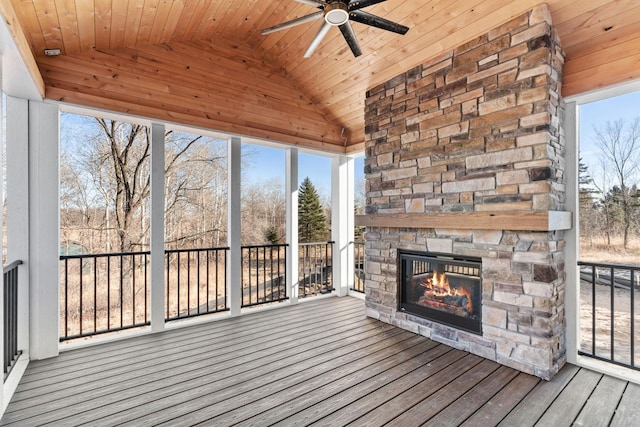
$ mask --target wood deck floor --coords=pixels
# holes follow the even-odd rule
[[[550,383],[365,317],[362,301],[354,298],[329,298],[241,317],[65,352],[55,359],[31,362],[1,422],[2,425],[167,425],[176,426],[202,423],[206,425],[360,426],[389,425],[401,426],[442,425],[485,426],[640,425],[640,386],[572,366],[565,367]]]

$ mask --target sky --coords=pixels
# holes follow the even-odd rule
[[[611,98],[604,100],[580,105],[579,113],[580,125],[580,154],[584,161],[587,162],[595,157],[598,151],[594,141],[594,126],[599,127],[605,126],[608,120],[612,122],[618,119],[623,119],[626,123],[636,117],[640,117],[640,92],[633,92],[628,94]]]
[[[255,145],[243,144],[243,150],[249,150],[250,154],[246,160],[250,166],[244,172],[247,178],[252,181],[261,180],[268,180],[273,178],[280,179],[284,187],[285,171],[285,151],[281,149]],[[331,193],[331,158],[329,157],[308,154],[304,153],[299,153],[298,187],[307,176],[310,179],[323,199],[328,200]],[[363,178],[364,162],[364,158],[360,157],[355,160],[354,175],[356,183]]]

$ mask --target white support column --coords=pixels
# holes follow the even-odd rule
[[[564,176],[566,177],[566,210],[573,212],[573,228],[565,232],[566,243],[565,252],[566,284],[565,289],[565,315],[567,328],[566,333],[566,342],[567,362],[575,364],[577,360],[577,353],[580,336],[579,313],[579,275],[577,263],[579,255],[579,226],[578,187],[579,153],[578,108],[575,102],[566,104],[564,126],[565,132],[566,154],[566,168]]]
[[[5,396],[4,383],[0,395],[0,418],[5,411]],[[5,304],[4,299],[4,292],[0,292],[0,319],[4,319],[5,314],[4,309]],[[3,221],[2,215],[0,215],[0,242],[4,242]],[[6,164],[6,159],[2,154],[2,150],[0,150],[0,167],[4,167]],[[4,331],[4,327],[2,327],[0,331],[0,342],[4,343],[6,338]],[[2,58],[0,54],[0,87],[2,87]],[[0,363],[3,367],[5,365],[4,354],[4,350],[0,356]],[[0,200],[3,200],[3,186],[0,186]],[[3,277],[0,281],[0,285],[2,285],[2,289],[4,289],[4,274]],[[0,106],[0,118],[3,112],[1,104]],[[2,124],[0,121],[0,135],[2,131]],[[9,393],[6,400],[10,399]]]
[[[164,286],[165,282],[164,253],[164,214],[165,202],[164,197],[165,175],[165,128],[163,124],[153,123],[151,127],[151,150],[150,225],[150,301],[151,331],[155,333],[165,330],[165,297]]]
[[[30,359],[42,359],[58,355],[59,329],[59,191],[59,114],[57,105],[31,101],[29,105],[29,267],[31,289],[30,294]]]
[[[7,194],[7,262],[22,260],[24,264],[19,267],[18,314],[18,347],[25,355],[29,355],[29,219],[29,141],[28,137],[29,127],[29,105],[28,100],[7,96],[6,114],[7,120],[6,132],[7,138],[6,154]]]
[[[332,238],[334,242],[333,261],[333,285],[337,296],[344,296],[348,294],[350,273],[353,278],[353,250],[350,243],[353,239],[354,231],[353,221],[354,203],[353,191],[354,159],[343,156],[339,156],[332,159]]]
[[[298,303],[298,234],[298,149],[291,148],[286,151],[286,177],[285,181],[286,203],[286,240],[289,246],[287,248],[287,281],[288,293],[291,303]]]
[[[233,316],[240,315],[242,302],[242,290],[241,275],[242,263],[241,240],[241,138],[233,137],[228,142],[228,244],[230,251],[228,259],[227,282],[230,313]]]

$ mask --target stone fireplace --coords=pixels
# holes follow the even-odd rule
[[[564,273],[563,230],[571,227],[571,216],[564,209],[564,162],[563,105],[559,92],[564,55],[545,4],[464,44],[369,90],[365,106],[367,211],[356,223],[365,226],[367,315],[548,380],[565,364]],[[447,310],[464,314],[474,308],[462,307],[465,298],[475,301],[477,326],[426,315],[420,310],[406,310],[410,305],[433,309],[447,298],[432,296],[441,291],[429,289],[426,281],[432,279],[442,260],[457,260],[447,269],[461,283],[478,284],[478,296],[450,296]],[[411,279],[419,282],[417,290],[401,289],[402,276],[408,274],[401,254],[413,255],[425,252],[438,254],[439,258],[409,262]],[[477,278],[460,273],[475,268]],[[467,285],[457,284],[455,294]]]

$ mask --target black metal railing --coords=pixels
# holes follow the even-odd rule
[[[18,347],[18,302],[19,266],[23,263],[20,259],[3,267],[4,283],[4,375],[4,379],[6,379],[15,362],[22,352]]]
[[[635,310],[637,292],[640,288],[640,266],[585,262],[579,261],[578,265],[580,269],[580,316],[581,340],[579,354],[635,369],[640,369],[635,360],[635,348],[636,344],[635,333],[636,327]]]
[[[365,242],[350,242],[353,246],[354,256],[354,280],[353,287],[350,289],[356,292],[365,293]]]
[[[242,307],[249,307],[267,303],[282,301],[287,299],[286,278],[286,270],[287,266],[286,253],[287,244],[270,244],[266,245],[242,246],[242,266],[241,271]]]
[[[298,296],[302,298],[314,295],[323,294],[333,291],[332,262],[333,249],[334,241],[326,242],[300,243],[298,254],[299,258],[298,265]]]
[[[166,320],[172,320],[219,312],[227,310],[227,255],[229,248],[219,248],[165,250],[166,284]]]
[[[73,255],[59,256],[62,263],[61,274],[61,326],[60,341],[112,332],[149,325],[149,264],[150,252],[139,252]]]

